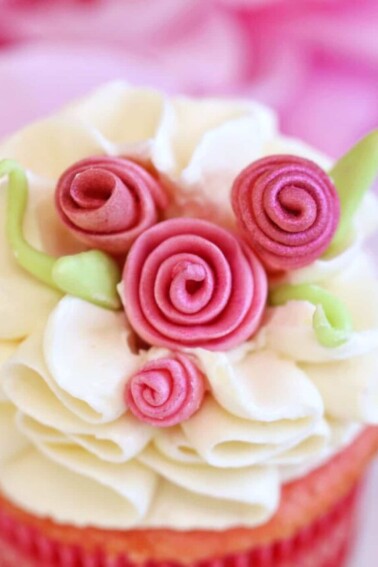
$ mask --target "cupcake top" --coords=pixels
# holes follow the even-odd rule
[[[90,525],[119,529],[148,526],[221,529],[238,525],[254,526],[266,522],[278,508],[282,484],[311,471],[352,440],[364,424],[378,423],[378,289],[374,263],[362,245],[378,223],[378,203],[369,189],[377,171],[378,135],[372,132],[336,164],[300,142],[280,135],[272,111],[256,103],[239,100],[169,98],[153,90],[135,89],[116,82],[53,117],[25,129],[0,146],[0,223],[5,237],[0,241],[0,425],[7,434],[0,439],[0,488],[4,494],[33,513],[80,526]]]

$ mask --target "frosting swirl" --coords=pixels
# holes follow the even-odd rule
[[[251,245],[257,252],[266,266],[274,270],[287,270],[299,268],[309,264],[319,257],[328,247],[336,230],[340,215],[340,204],[336,190],[328,176],[313,162],[301,157],[286,155],[278,155],[264,158],[255,162],[241,172],[234,183],[232,191],[232,205],[239,224]]]
[[[205,389],[204,376],[190,358],[179,353],[170,356],[150,361],[131,377],[126,387],[125,394],[126,403],[134,415],[142,421],[157,427],[169,427],[186,420],[198,410],[203,400]]]
[[[179,218],[163,222],[151,228],[138,238],[130,251],[124,269],[122,286],[125,311],[134,329],[147,343],[170,348],[181,347],[201,347],[213,350],[232,348],[250,337],[258,327],[265,306],[267,295],[267,279],[263,268],[254,254],[231,233],[209,222],[186,218]]]
[[[82,160],[74,164],[63,173],[58,181],[56,189],[56,207],[61,218],[67,227],[83,242],[89,246],[95,247],[115,255],[126,253],[135,239],[145,230],[158,221],[159,211],[167,206],[167,198],[162,188],[152,175],[140,165],[127,159],[105,156],[100,156]]]

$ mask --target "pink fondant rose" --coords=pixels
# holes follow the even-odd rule
[[[150,361],[129,380],[125,392],[125,400],[132,413],[139,419],[154,426],[163,427],[173,426],[186,420],[198,410],[202,403],[205,391],[205,378],[191,359],[184,355],[178,353],[169,357]]]
[[[235,181],[232,191],[232,205],[238,221],[251,246],[259,255],[265,265],[272,270],[287,270],[299,268],[308,265],[322,255],[329,245],[337,227],[340,215],[340,205],[336,190],[327,174],[313,162],[303,158],[287,155],[277,155],[258,160],[242,171]]]
[[[202,347],[211,350],[219,350],[232,348],[249,338],[258,327],[265,306],[267,294],[267,279],[264,269],[254,254],[231,233],[209,222],[186,218],[178,218],[163,222],[151,228],[138,238],[131,249],[125,265],[123,277],[123,295],[125,310],[131,324],[139,335],[149,344],[170,347]]]
[[[152,175],[141,166],[127,159],[103,156],[89,158],[78,162],[65,171],[60,178],[56,190],[56,206],[62,220],[75,235],[88,246],[97,248],[115,255],[125,254],[137,236],[158,221],[159,211],[167,206],[167,198],[162,188]]]

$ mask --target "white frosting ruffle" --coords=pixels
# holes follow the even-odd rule
[[[291,272],[285,281],[318,283],[345,301],[351,311],[355,330],[348,343],[330,350],[318,344],[312,325],[315,306],[301,300],[268,310],[263,326],[255,339],[228,353],[214,353],[197,348],[190,351],[208,378],[209,391],[200,410],[182,425],[162,430],[146,426],[131,415],[124,402],[124,387],[129,377],[149,359],[164,356],[162,348],[135,353],[132,334],[123,314],[114,313],[72,297],[60,295],[35,281],[17,266],[4,239],[0,239],[0,426],[0,487],[7,496],[35,514],[52,516],[56,521],[121,529],[133,526],[171,526],[178,529],[223,528],[241,524],[253,526],[267,521],[277,509],[282,483],[307,473],[348,443],[364,423],[378,423],[378,287],[372,260],[361,251],[362,242],[377,224],[377,199],[368,195],[359,213],[349,247],[336,258],[323,258],[304,269]],[[233,223],[229,200],[233,178],[251,161],[273,153],[297,153],[328,167],[330,161],[300,142],[278,135],[273,114],[263,106],[245,101],[170,99],[153,90],[129,88],[116,82],[54,117],[27,128],[0,147],[0,157],[13,157],[29,170],[30,198],[25,226],[27,238],[36,246],[57,255],[83,250],[60,223],[51,202],[55,183],[62,171],[78,159],[97,154],[122,155],[150,160],[174,196],[171,213],[208,215],[227,225]],[[5,183],[0,184],[0,226],[4,227]]]
[[[74,397],[59,386],[48,370],[44,361],[42,345],[44,337],[38,332],[27,339],[3,367],[2,376],[2,387],[7,399],[12,402],[24,418],[21,422],[23,432],[34,440],[39,439],[44,442],[71,442],[87,448],[104,460],[123,462],[129,460],[135,456],[147,445],[153,434],[152,428],[140,423],[125,411],[120,416],[116,415],[111,423],[98,422],[94,419],[97,415],[96,409],[90,403]],[[90,392],[90,380],[93,367],[81,368],[81,378],[88,381],[88,392]],[[83,341],[78,341],[82,348],[83,360],[89,360],[85,347],[91,346],[86,337]],[[109,386],[105,381],[103,385],[105,392]],[[109,315],[108,311],[102,310],[105,318]],[[96,400],[101,398],[101,393],[97,393]],[[122,401],[122,390],[119,395]]]
[[[91,460],[84,460],[80,469],[70,466],[71,459],[78,452],[78,448],[61,446],[52,460],[46,451],[38,451],[33,448],[21,452],[1,467],[1,487],[3,492],[23,508],[41,516],[53,517],[57,522],[72,523],[78,526],[87,526],[94,525],[114,529],[129,528],[141,520],[150,501],[150,496],[155,486],[156,478],[149,470],[137,463],[129,463],[115,467],[111,470],[101,471],[101,481],[92,478],[98,471]],[[85,468],[89,474],[84,473]]]
[[[349,340],[341,346],[332,349],[321,346],[316,339],[312,323],[315,307],[306,301],[291,301],[283,306],[268,309],[266,323],[262,328],[256,340],[267,347],[281,354],[297,361],[322,363],[330,361],[344,360],[359,356],[366,355],[373,351],[378,349],[378,290],[376,270],[373,259],[368,255],[360,250],[354,261],[332,277],[326,279],[321,282],[322,287],[333,293],[347,305],[353,319],[354,331]]]
[[[134,354],[130,348],[131,332],[123,313],[104,310],[82,300],[66,296],[52,313],[46,326],[43,349],[45,362],[58,387],[71,397],[81,401],[93,412],[91,416],[86,415],[85,419],[97,422],[106,422],[113,421],[124,413],[123,391],[126,377],[130,376],[140,367],[140,356]]]
[[[132,504],[135,513],[129,517],[130,525],[141,522],[148,513],[154,515],[156,478],[160,476],[189,492],[233,503],[231,508],[241,501],[249,508],[248,516],[253,524],[263,521],[272,514],[277,504],[280,483],[276,463],[302,462],[318,456],[326,446],[329,432],[323,417],[323,403],[318,393],[307,377],[293,362],[281,360],[272,352],[251,351],[237,363],[229,361],[224,369],[205,350],[198,351],[198,359],[207,374],[213,392],[220,392],[217,403],[209,393],[199,412],[181,426],[163,431],[149,427],[137,421],[126,409],[100,419],[99,407],[113,390],[119,397],[116,403],[122,403],[124,387],[130,374],[145,361],[145,356],[127,353],[127,325],[118,323],[122,316],[68,296],[61,300],[51,314],[43,331],[38,330],[22,343],[4,365],[2,372],[2,387],[9,406],[17,409],[13,427],[40,452],[61,467],[113,489]],[[134,503],[122,484],[118,486],[116,470],[127,480],[132,494],[137,490],[132,482],[133,475],[151,489],[144,493],[149,503]],[[160,357],[167,351],[152,349],[147,356]],[[141,462],[150,475],[143,474],[133,465]],[[249,477],[253,482],[248,494],[243,490]],[[74,378],[80,375],[80,390],[76,386]],[[250,404],[249,410],[244,404],[243,392]],[[210,483],[214,491],[205,493]],[[73,512],[71,522],[79,522]],[[292,388],[290,382],[297,385],[297,392]],[[6,482],[4,490],[10,490]]]
[[[309,364],[303,365],[304,370],[316,386],[324,401],[326,413],[341,419],[367,423],[378,424],[378,380],[377,376],[378,366],[378,348],[368,355],[356,357],[342,361],[319,364]]]

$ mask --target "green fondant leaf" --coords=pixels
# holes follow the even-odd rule
[[[374,180],[378,174],[378,130],[374,130],[360,141],[346,154],[337,162],[331,171],[330,175],[335,185],[339,195],[341,206],[341,216],[339,225],[336,233],[326,254],[331,255],[344,248],[352,229],[353,218],[365,194],[373,184]]]
[[[122,278],[117,263],[103,252],[96,250],[80,253],[80,254],[62,257],[56,261],[53,270],[53,280],[59,289],[68,294],[73,295],[106,308],[115,310],[120,308],[121,304],[116,287]]]
[[[52,279],[52,270],[55,259],[44,253],[35,249],[25,240],[23,232],[23,221],[28,199],[28,183],[25,172],[14,160],[5,160],[0,162],[0,178],[7,174],[8,178],[6,229],[7,238],[17,262],[27,271],[32,275],[44,283],[52,287],[56,287]]]
[[[345,304],[338,298],[326,290],[317,285],[309,284],[303,284],[299,285],[283,285],[271,291],[270,296],[270,304],[274,306],[283,305],[289,301],[296,300],[307,301],[316,306],[316,310],[313,319],[313,327],[320,344],[326,347],[333,348],[339,346],[347,341],[350,337],[353,330],[353,326],[350,314]]]
[[[68,293],[109,309],[119,309],[121,305],[116,287],[122,277],[117,263],[108,255],[98,250],[94,250],[57,259],[37,250],[26,241],[23,232],[23,222],[28,200],[28,182],[24,169],[16,162],[12,160],[5,160],[0,162],[0,178],[8,175],[6,232],[9,243],[17,262],[28,272],[42,282],[65,293]]]

